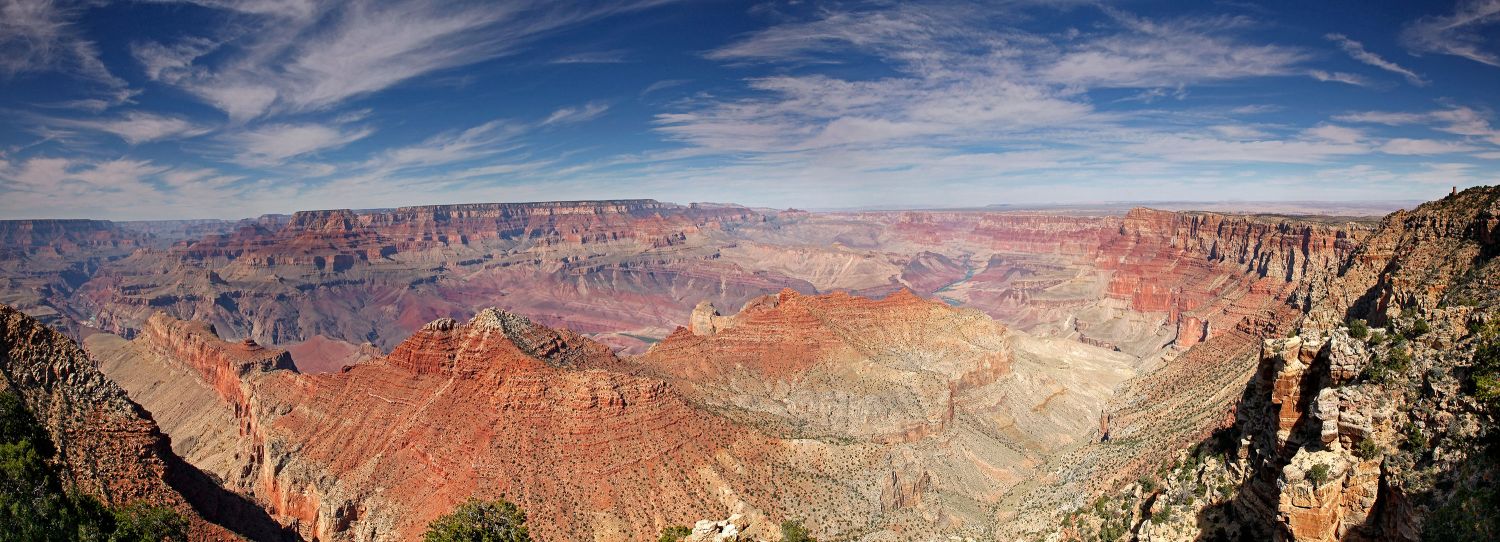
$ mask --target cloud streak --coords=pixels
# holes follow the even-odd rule
[[[149,43],[136,47],[136,56],[155,80],[176,85],[226,113],[234,121],[245,121],[276,112],[320,111],[391,87],[418,76],[514,54],[525,44],[553,32],[612,15],[652,7],[663,0],[637,0],[632,2],[569,4],[527,0],[465,5],[426,0],[409,0],[389,3],[308,4],[300,2],[259,2],[241,5],[206,2],[208,6],[236,10],[251,19],[246,24],[256,29],[228,46],[200,37],[173,44]],[[210,51],[223,54],[229,59],[213,67],[197,61]]]
[[[1365,49],[1362,43],[1353,40],[1341,34],[1331,33],[1324,37],[1335,43],[1355,60],[1380,69],[1403,76],[1410,83],[1417,86],[1425,86],[1430,83],[1414,72]]]
[[[1495,67],[1500,67],[1500,54],[1495,53],[1494,28],[1500,21],[1500,0],[1461,0],[1453,13],[1447,15],[1423,17],[1407,26],[1401,34],[1402,42],[1417,52],[1437,53],[1457,56]]]

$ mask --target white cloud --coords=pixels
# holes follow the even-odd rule
[[[1424,139],[1395,138],[1387,141],[1380,147],[1381,152],[1398,155],[1425,155],[1448,154],[1475,151],[1476,147],[1458,142]]]
[[[347,129],[341,126],[305,123],[301,124],[269,124],[228,134],[220,138],[232,147],[235,153],[234,161],[247,166],[271,166],[283,164],[290,159],[326,150],[337,149],[374,133],[372,129],[364,128]]]
[[[1415,51],[1454,55],[1492,66],[1500,68],[1500,56],[1492,48],[1496,46],[1492,41],[1496,34],[1492,27],[1500,22],[1500,0],[1461,0],[1453,13],[1448,15],[1423,17],[1407,26],[1401,34],[1402,41]]]
[[[1051,81],[1095,87],[1151,88],[1246,78],[1285,75],[1292,73],[1307,56],[1297,49],[1274,45],[1250,45],[1229,38],[1231,29],[1246,23],[1240,18],[1194,19],[1159,22],[1116,13],[1114,17],[1130,31],[1083,41],[1040,72]]]
[[[509,2],[458,5],[430,0],[409,0],[375,6],[363,3],[333,4],[310,4],[302,2],[259,2],[245,5],[210,2],[204,3],[251,14],[256,32],[246,34],[220,55],[229,57],[213,67],[200,64],[205,40],[171,46],[143,45],[135,52],[149,72],[194,94],[239,121],[257,118],[271,111],[306,111],[324,109],[395,85],[414,77],[515,53],[525,43],[559,29],[657,4],[663,0],[643,0],[610,4],[588,5],[519,0]]]
[[[1393,125],[1428,125],[1434,130],[1481,139],[1495,145],[1500,145],[1500,130],[1492,126],[1487,115],[1469,107],[1455,106],[1449,108],[1425,112],[1362,112],[1340,115],[1333,118],[1341,121]]]
[[[360,171],[369,172],[377,176],[385,176],[402,170],[467,162],[501,153],[515,150],[522,146],[514,140],[527,131],[526,126],[501,120],[494,120],[459,131],[436,135],[419,143],[387,150],[362,164],[355,166]]]
[[[593,51],[571,54],[558,57],[550,61],[552,64],[613,64],[630,62],[628,52],[624,50],[609,50],[605,51]]]
[[[208,133],[210,129],[182,118],[141,111],[132,111],[115,118],[86,120],[70,119],[47,119],[49,124],[73,128],[79,128],[112,134],[119,137],[131,145],[172,138],[194,137]]]
[[[1370,86],[1369,81],[1358,75],[1345,72],[1329,72],[1321,70],[1309,70],[1307,75],[1321,82],[1335,82],[1358,86]]]
[[[1361,43],[1341,34],[1331,33],[1324,37],[1335,43],[1353,58],[1358,61],[1405,77],[1412,84],[1418,86],[1425,86],[1429,83],[1414,72],[1365,49]]]
[[[1364,138],[1364,134],[1360,130],[1342,126],[1326,124],[1322,124],[1304,131],[1306,135],[1312,138],[1346,144],[1358,142]]]
[[[594,101],[579,106],[559,108],[540,123],[544,125],[570,124],[589,121],[601,115],[609,109],[609,105],[602,102]]]
[[[111,105],[118,103],[128,96],[119,92],[127,87],[126,82],[113,75],[101,60],[95,43],[84,38],[75,26],[75,20],[82,6],[67,6],[62,2],[51,0],[0,0],[0,74],[11,76],[25,72],[60,71],[91,81],[112,91],[110,95],[117,98]]]

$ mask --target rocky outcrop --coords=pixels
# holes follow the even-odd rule
[[[858,511],[862,498],[797,476],[781,459],[781,444],[689,406],[662,381],[606,370],[622,363],[608,348],[566,331],[552,330],[510,313],[487,309],[465,323],[445,318],[430,323],[384,358],[367,361],[337,373],[304,375],[290,371],[283,352],[219,340],[208,327],[158,317],[131,345],[164,365],[158,371],[186,371],[191,379],[175,386],[202,385],[226,405],[235,422],[214,433],[189,412],[165,417],[169,431],[187,431],[224,483],[262,502],[276,518],[305,537],[326,540],[406,540],[418,535],[428,522],[470,496],[507,496],[527,509],[537,534],[552,539],[645,539],[670,522],[736,510],[749,514],[781,514],[788,502],[770,497],[829,500]],[[131,375],[132,367],[111,361],[107,366],[140,391],[148,408],[172,409],[177,397],[152,391],[155,380]]]
[[[190,534],[194,540],[237,540],[236,532],[261,540],[273,540],[283,536],[257,508],[237,496],[224,492],[209,478],[171,453],[169,442],[146,411],[129,399],[122,389],[99,372],[86,354],[67,338],[9,307],[0,306],[0,389],[19,394],[26,408],[46,429],[57,450],[57,460],[68,488],[97,497],[106,504],[121,506],[137,502],[172,508],[190,519]]]
[[[1256,375],[1245,388],[1231,424],[1197,446],[1196,458],[1220,454],[1224,462],[1194,463],[1196,479],[1229,482],[1217,493],[1183,501],[1171,493],[1126,495],[1124,507],[1146,506],[1151,512],[1127,522],[1128,532],[1149,540],[1194,540],[1243,537],[1297,541],[1449,539],[1458,534],[1483,537],[1494,524],[1484,506],[1500,468],[1489,454],[1495,428],[1494,405],[1476,392],[1471,366],[1496,338],[1490,326],[1500,305],[1500,241],[1495,234],[1500,188],[1476,188],[1387,217],[1360,245],[1348,251],[1333,275],[1310,276],[1294,296],[1304,310],[1297,335],[1263,341]],[[1188,471],[1180,461],[1166,476],[1180,480]],[[1374,323],[1368,333],[1362,321],[1351,330],[1343,324],[1354,317]],[[1181,505],[1175,515],[1159,501],[1164,498]]]

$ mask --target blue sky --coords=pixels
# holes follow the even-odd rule
[[[579,3],[510,1],[465,4],[432,0],[318,3],[299,0],[92,2],[0,0],[0,217],[141,218],[239,217],[301,209],[630,197],[810,208],[1148,201],[1433,199],[1457,187],[1500,183],[1500,0],[1269,2],[738,2],[645,0]]]

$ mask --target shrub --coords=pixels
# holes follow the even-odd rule
[[[1369,329],[1365,320],[1361,319],[1353,319],[1348,322],[1348,333],[1350,337],[1358,339],[1365,339],[1369,334]]]
[[[1159,512],[1151,515],[1150,520],[1153,524],[1161,524],[1172,520],[1173,513],[1172,506],[1164,505]]]
[[[1475,389],[1475,396],[1483,401],[1490,402],[1495,402],[1500,401],[1500,375],[1493,373],[1481,374],[1474,377]]]
[[[1412,361],[1412,355],[1409,349],[1403,348],[1393,348],[1389,353],[1387,357],[1390,368],[1396,371],[1403,372],[1409,368]]]
[[[663,528],[660,536],[657,542],[678,542],[692,533],[691,528],[680,525],[674,525]]]
[[[186,520],[171,510],[138,503],[112,511],[91,496],[66,491],[54,466],[50,462],[55,449],[46,431],[28,412],[18,396],[11,393],[0,393],[0,541],[43,541],[106,540],[113,542],[186,541]]]
[[[1099,540],[1106,542],[1114,542],[1124,537],[1128,532],[1128,527],[1121,518],[1121,520],[1107,521],[1101,526],[1099,534]]]
[[[422,538],[426,542],[527,542],[531,540],[525,523],[527,515],[520,508],[502,498],[495,501],[483,501],[471,498],[453,511],[431,522]]]
[[[817,542],[817,540],[811,536],[801,520],[787,520],[782,522],[780,528],[783,542]]]
[[[1429,444],[1429,438],[1422,429],[1412,422],[1407,422],[1402,429],[1406,440],[1405,444],[1408,449],[1415,450],[1425,450]]]
[[[1410,338],[1414,339],[1430,332],[1431,328],[1427,321],[1423,319],[1417,319],[1411,326],[1407,328],[1405,335]]]
[[[1330,466],[1326,464],[1320,463],[1312,466],[1307,472],[1307,478],[1313,483],[1315,487],[1319,487],[1329,479],[1330,471]]]
[[[1143,493],[1153,493],[1157,488],[1157,484],[1155,479],[1145,476],[1143,476],[1137,481]]]
[[[1384,333],[1376,331],[1377,332],[1370,332],[1369,337],[1366,341],[1368,345],[1372,346],[1376,346],[1382,344],[1386,338]]]
[[[148,503],[136,502],[116,510],[113,514],[116,526],[111,541],[172,542],[186,542],[188,523],[185,518],[170,508],[152,506]]]
[[[1354,454],[1362,459],[1368,460],[1373,459],[1379,456],[1381,452],[1379,446],[1375,444],[1373,440],[1365,439],[1355,445]]]

